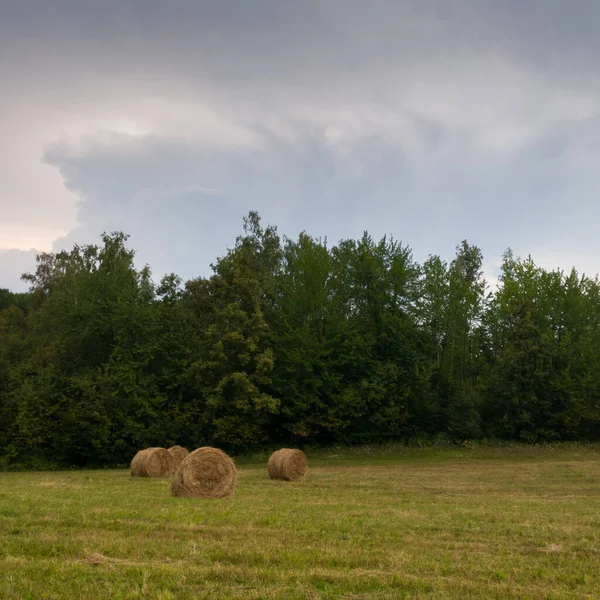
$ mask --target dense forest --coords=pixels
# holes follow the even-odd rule
[[[304,233],[296,239],[280,238],[275,227],[264,227],[256,213],[251,212],[235,245],[212,266],[212,276],[183,282],[173,273],[155,284],[149,268],[137,269],[124,233],[104,234],[99,245],[77,246],[68,252],[39,255],[35,272],[23,275],[31,290],[19,295],[0,289],[0,453],[4,464],[99,466],[127,463],[139,447],[213,444],[234,453],[278,444],[298,446],[414,439],[500,438],[530,442],[597,439],[600,434],[600,282],[571,272],[547,271],[506,251],[497,290],[490,292],[483,277],[481,250],[463,241],[450,264],[435,255],[418,265],[408,247],[388,238],[375,242],[367,233],[360,240],[343,240],[333,247]]]

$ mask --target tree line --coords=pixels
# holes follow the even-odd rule
[[[184,282],[172,273],[155,285],[148,267],[137,270],[124,233],[104,234],[99,245],[75,246],[71,251],[39,255],[35,272],[23,276],[30,286],[28,294],[0,290],[0,450],[5,464],[113,465],[126,463],[140,447],[213,444],[235,453],[276,444],[299,446],[375,442],[421,437],[454,439],[499,438],[530,442],[597,439],[600,433],[600,284],[597,278],[543,269],[506,251],[497,288],[492,293],[483,278],[481,249],[462,241],[450,263],[435,255],[418,265],[409,247],[387,237],[377,241],[366,233],[360,240],[346,239],[333,246],[302,232],[297,239],[281,238],[274,226],[263,227],[257,213],[251,211],[234,246],[212,265],[212,275]]]

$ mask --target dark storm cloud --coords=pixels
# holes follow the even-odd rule
[[[351,79],[361,74],[374,79],[384,71],[409,71],[421,62],[453,55],[464,60],[478,53],[495,53],[549,74],[599,79],[594,67],[599,51],[600,4],[594,0],[581,0],[570,3],[559,0],[521,2],[514,0],[410,0],[405,2],[348,0],[300,0],[294,3],[271,0],[174,1],[144,0],[99,2],[66,0],[52,2],[24,0],[12,3],[2,11],[2,36],[8,49],[17,41],[25,59],[45,48],[43,60],[62,59],[64,67],[77,70],[86,66],[113,72],[132,67],[160,71],[165,76],[192,78],[205,74],[220,83],[243,83],[254,89],[277,79],[288,83],[314,83],[323,79]]]

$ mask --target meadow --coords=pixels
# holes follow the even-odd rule
[[[238,461],[239,483],[233,500],[200,500],[170,497],[168,479],[132,479],[127,470],[0,473],[0,598],[6,600],[78,599],[178,599],[223,598],[246,599],[364,598],[491,599],[529,598],[533,599],[600,598],[600,446],[565,446],[541,448],[512,446],[504,448],[404,448],[335,450],[309,454],[310,472],[302,484],[269,480],[266,473],[266,455]]]

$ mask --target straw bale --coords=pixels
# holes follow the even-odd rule
[[[234,462],[228,455],[218,449],[210,447],[202,447],[190,453],[183,461],[179,467],[172,482],[171,490],[172,496],[183,497],[206,498],[227,498],[233,495],[237,482],[237,470]]]
[[[269,459],[267,468],[270,479],[278,479],[288,481],[302,481],[306,475],[308,468],[307,459],[305,454],[301,450],[295,449],[284,448],[273,453]]]
[[[131,464],[131,475],[142,477],[166,477],[173,473],[173,459],[171,455],[165,448],[151,447],[137,453]]]
[[[176,472],[181,463],[185,458],[185,457],[189,455],[189,451],[185,448],[178,445],[176,445],[168,449],[168,451],[171,455],[173,459],[173,472]]]

